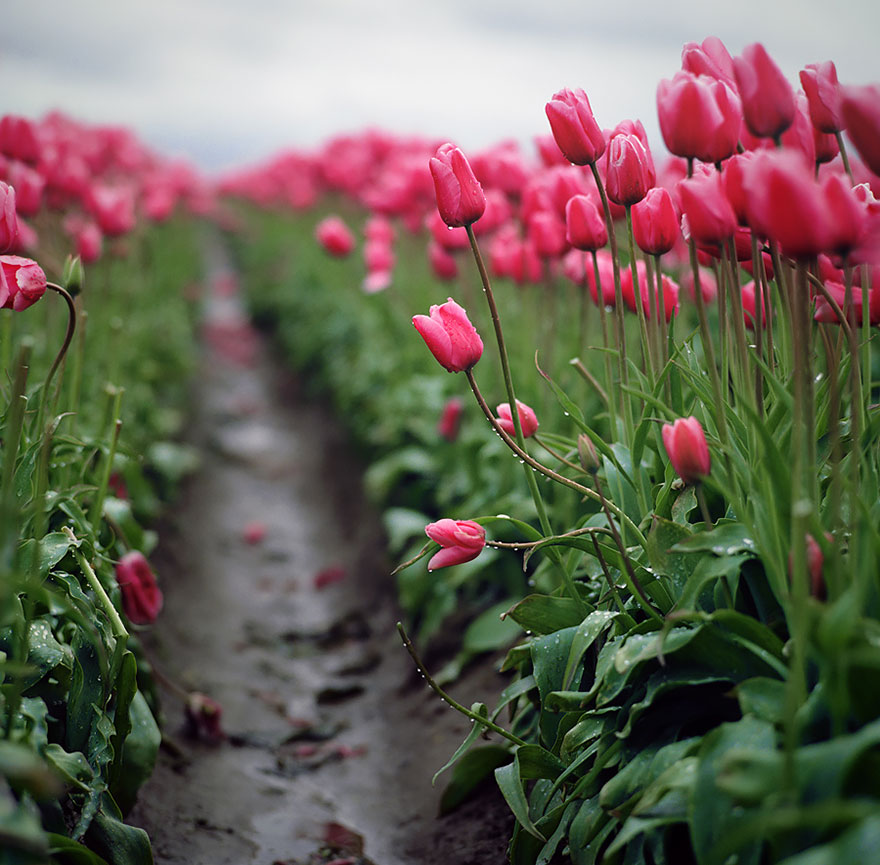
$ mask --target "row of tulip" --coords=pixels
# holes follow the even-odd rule
[[[182,429],[188,381],[195,365],[193,296],[184,289],[197,281],[201,266],[195,223],[183,210],[205,213],[213,204],[209,188],[191,168],[159,159],[125,129],[90,127],[55,113],[40,121],[11,115],[0,119],[0,352],[3,364],[0,471],[0,819],[4,862],[150,863],[153,855],[145,833],[122,822],[139,788],[151,773],[160,740],[160,708],[138,633],[160,614],[163,595],[148,559],[157,537],[145,526],[155,518],[193,457],[170,440]]]
[[[451,762],[459,792],[491,771],[516,817],[511,862],[642,862],[806,862],[869,859],[880,829],[880,787],[856,766],[871,758],[880,730],[876,683],[879,583],[877,353],[872,327],[880,322],[880,210],[873,194],[879,187],[880,87],[840,87],[830,62],[805,68],[799,95],[759,43],[732,59],[717,38],[684,47],[681,71],[657,88],[660,128],[673,158],[657,173],[642,124],[628,120],[603,132],[582,90],[562,90],[545,107],[553,137],[540,139],[538,166],[508,143],[468,157],[452,145],[369,134],[334,139],[319,154],[286,153],[270,164],[227,179],[226,190],[276,211],[270,216],[241,211],[260,228],[259,240],[240,238],[243,259],[282,284],[267,293],[266,274],[252,274],[254,304],[265,318],[273,314],[301,364],[333,385],[363,438],[386,445],[382,468],[401,464],[391,502],[444,510],[424,528],[429,540],[400,571],[405,604],[415,562],[430,554],[425,582],[443,584],[447,568],[503,583],[495,598],[516,588],[502,563],[521,555],[533,592],[506,607],[501,625],[467,629],[463,643],[484,648],[520,637],[503,664],[516,674],[493,710],[457,705],[427,670],[403,628],[403,640],[432,687],[475,723]],[[496,437],[458,429],[462,402],[448,402],[433,441],[407,410],[427,403],[426,378],[405,334],[410,317],[432,360],[467,384]],[[313,225],[315,216],[278,217],[279,204],[304,211],[318,203],[338,211],[316,225],[317,242],[333,257],[350,256],[357,243],[347,224],[366,210],[362,264],[317,265],[301,240],[290,259],[290,225]],[[526,494],[509,495],[512,473],[495,454],[507,452],[524,465]],[[439,479],[466,465],[471,482],[456,503]],[[413,537],[397,507],[388,522],[392,542]],[[459,299],[438,303],[436,280],[455,282]],[[435,279],[420,277],[412,255],[423,255]],[[505,395],[493,413],[480,386]],[[481,731],[502,737],[504,745],[477,746]],[[469,248],[475,259],[469,274],[455,255]],[[402,240],[394,220],[415,237]],[[493,332],[491,352],[479,334]]]

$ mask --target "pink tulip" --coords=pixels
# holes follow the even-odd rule
[[[742,103],[745,123],[751,133],[758,137],[776,138],[790,126],[794,118],[795,104],[793,88],[761,43],[755,43],[743,49],[743,54],[733,60],[735,74]]]
[[[0,255],[0,308],[12,309],[18,311],[25,309],[40,299],[46,291],[47,281],[45,274],[41,267],[33,260],[15,255]]]
[[[440,418],[438,422],[437,429],[439,435],[446,440],[452,442],[456,440],[458,436],[464,409],[464,403],[462,399],[458,397],[451,397],[445,404]]]
[[[355,247],[355,238],[345,222],[339,216],[329,216],[319,222],[315,229],[315,238],[330,255],[341,258],[349,255]]]
[[[680,236],[679,222],[671,196],[667,189],[660,187],[650,189],[644,199],[633,206],[632,211],[633,230],[635,242],[643,252],[652,255],[660,255],[671,251]]]
[[[0,152],[9,157],[33,164],[39,160],[41,153],[41,149],[34,123],[29,119],[21,116],[7,115],[0,118]]]
[[[701,44],[690,42],[685,44],[682,50],[681,61],[682,69],[697,75],[705,75],[724,82],[732,88],[736,89],[736,83],[732,58],[721,40],[717,37],[709,36]]]
[[[485,530],[477,523],[470,520],[458,521],[447,518],[426,525],[425,530],[428,537],[443,548],[428,561],[428,570],[451,566],[467,562],[476,558],[485,547]]]
[[[880,175],[880,84],[843,88],[842,109],[847,134],[861,157],[874,174]]]
[[[465,310],[449,297],[447,302],[441,305],[431,305],[429,316],[417,315],[413,317],[413,323],[437,361],[450,372],[457,372],[469,370],[476,364],[482,355],[483,343],[478,333],[467,317]]]
[[[841,91],[834,62],[830,62],[809,64],[798,74],[808,102],[810,119],[815,128],[824,133],[836,133],[844,128],[843,121]]]
[[[535,211],[529,218],[527,224],[527,234],[540,258],[547,259],[560,257],[568,248],[565,222],[551,210]]]
[[[15,189],[0,180],[0,252],[4,253],[16,247],[19,239],[19,223],[17,215],[16,196]]]
[[[526,404],[516,400],[521,429],[524,438],[528,438],[534,435],[539,425],[535,412]],[[499,404],[496,409],[498,425],[510,436],[516,435],[509,402]]]
[[[16,198],[16,208],[19,215],[27,218],[35,216],[41,210],[45,180],[38,171],[24,163],[13,159],[9,164],[7,175],[8,182],[15,188]]]
[[[698,245],[705,244],[719,244],[733,236],[737,227],[736,215],[724,191],[720,173],[711,169],[705,172],[696,172],[692,178],[680,181],[677,188],[680,203],[690,234]]]
[[[126,615],[133,624],[147,625],[155,622],[163,604],[163,597],[151,568],[145,556],[137,551],[132,551],[123,556],[116,566],[116,575],[122,598],[122,604]]]
[[[471,225],[484,214],[486,203],[483,191],[462,151],[450,143],[440,146],[429,164],[434,184],[438,210],[444,221],[451,227],[460,227]]]
[[[439,244],[433,241],[428,245],[428,253],[429,261],[432,271],[437,278],[443,281],[451,281],[456,279],[458,275],[458,264],[455,258],[449,251]]]
[[[603,216],[593,198],[587,195],[574,195],[567,203],[565,208],[566,228],[566,238],[569,244],[577,249],[585,251],[595,251],[604,246],[608,241],[607,227]]]
[[[653,184],[653,164],[649,152],[639,137],[634,134],[618,134],[611,138],[605,156],[605,181],[608,198],[615,203],[623,206],[635,204],[643,199]]]
[[[686,418],[679,418],[672,424],[665,424],[662,428],[662,439],[673,468],[685,484],[695,484],[710,473],[711,461],[709,450],[701,424],[694,416]]]
[[[581,89],[573,90],[566,88],[555,93],[545,107],[545,112],[549,120],[553,136],[559,149],[570,162],[576,165],[589,165],[595,163],[605,150],[606,144],[602,131],[595,119],[586,93]]]

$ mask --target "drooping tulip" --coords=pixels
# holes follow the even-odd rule
[[[476,364],[482,355],[483,343],[472,323],[470,322],[464,309],[449,297],[445,304],[431,306],[429,316],[417,315],[413,317],[413,323],[437,361],[449,372],[457,372],[469,370]]]
[[[711,459],[704,432],[700,423],[694,416],[679,418],[671,424],[664,424],[662,428],[662,439],[671,463],[675,471],[686,484],[695,484],[710,473]]]
[[[463,227],[472,224],[482,216],[485,210],[486,202],[482,188],[462,151],[450,142],[439,147],[429,164],[434,184],[438,210],[444,221],[451,227]]]
[[[157,584],[155,576],[146,558],[141,552],[133,551],[123,556],[116,566],[116,578],[121,592],[123,609],[131,622],[142,625],[155,623],[163,604],[163,595]]]
[[[528,438],[534,435],[538,428],[539,424],[534,410],[520,400],[516,400],[518,414],[523,437]],[[515,429],[509,402],[498,404],[496,410],[498,426],[511,436],[515,435]]]
[[[433,555],[428,564],[429,570],[461,564],[475,559],[485,547],[485,529],[472,520],[459,521],[445,518],[424,527],[428,537],[443,548]]]
[[[0,255],[0,308],[12,309],[18,311],[25,309],[39,300],[47,290],[47,281],[44,271],[35,261],[16,255]]]

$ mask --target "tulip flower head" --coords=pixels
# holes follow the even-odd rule
[[[606,191],[610,201],[623,206],[632,205],[642,200],[653,185],[653,162],[648,149],[637,135],[621,133],[612,137],[606,151]]]
[[[7,252],[16,247],[19,239],[19,224],[17,215],[16,196],[15,189],[4,182],[0,180],[0,252]]]
[[[861,157],[874,174],[880,174],[880,85],[872,85],[843,87],[842,102],[842,112],[847,134]]]
[[[516,400],[517,409],[521,426],[523,437],[528,438],[534,435],[538,428],[539,424],[534,410],[520,401]],[[510,436],[516,434],[509,402],[498,404],[496,409],[498,425]]]
[[[12,309],[18,311],[25,309],[40,299],[46,291],[47,281],[44,271],[34,260],[15,255],[0,255],[0,308]]]
[[[585,251],[595,251],[603,247],[608,241],[607,227],[604,218],[592,197],[588,195],[575,195],[569,199],[565,207],[566,227],[566,238],[569,244],[577,249]]]
[[[671,463],[676,472],[685,484],[697,484],[710,473],[711,461],[709,450],[701,424],[694,416],[686,418],[679,418],[672,424],[665,424],[662,428],[662,439]]]
[[[481,185],[477,180],[470,165],[461,150],[450,143],[440,146],[429,164],[434,184],[438,209],[443,220],[449,227],[462,227],[470,225],[479,219],[485,211],[486,201]]]
[[[470,520],[458,521],[447,518],[426,525],[425,531],[428,537],[443,547],[428,561],[428,570],[451,566],[471,561],[479,555],[485,545],[485,530],[477,523]]]
[[[665,254],[673,248],[680,235],[679,224],[672,198],[668,190],[662,187],[655,187],[649,190],[645,198],[633,206],[632,212],[633,230],[635,242],[643,252],[653,255]]]
[[[742,103],[744,120],[750,132],[757,137],[775,138],[782,134],[793,122],[795,114],[795,100],[793,88],[761,43],[755,43],[745,48],[741,56],[734,58],[734,70]]]
[[[447,441],[452,442],[457,439],[459,432],[464,408],[464,404],[462,399],[458,397],[452,397],[445,404],[438,422],[437,429],[439,435]]]
[[[841,131],[844,127],[841,100],[841,92],[835,64],[830,61],[823,63],[809,64],[798,74],[807,99],[810,118],[816,129],[824,133],[833,133]]]
[[[545,109],[555,141],[565,158],[575,165],[589,165],[595,163],[605,150],[606,144],[603,132],[596,121],[586,94],[581,88],[573,90],[566,88],[557,92],[546,105]]]
[[[163,604],[163,595],[157,584],[154,574],[145,556],[136,550],[124,555],[116,565],[116,575],[122,598],[122,604],[126,615],[133,624],[147,625],[155,622]]]
[[[413,324],[438,362],[449,372],[459,372],[471,369],[481,357],[483,349],[483,343],[478,333],[469,320],[464,309],[450,298],[444,304],[431,306],[429,316],[417,315],[413,317]]]
[[[345,257],[350,254],[355,245],[354,236],[346,224],[339,216],[329,216],[318,223],[315,229],[315,237],[327,253],[335,257]]]

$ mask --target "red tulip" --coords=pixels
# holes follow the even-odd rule
[[[132,551],[123,556],[116,566],[116,577],[121,593],[124,612],[131,622],[142,625],[151,624],[156,621],[163,604],[163,597],[149,563],[143,554],[137,551]]]
[[[569,161],[576,165],[591,165],[602,155],[606,146],[605,137],[594,116],[586,93],[581,89],[573,90],[566,88],[555,93],[545,107],[545,112],[548,118],[554,138],[560,150]]]
[[[428,570],[456,565],[470,561],[476,558],[485,546],[485,530],[477,523],[470,520],[458,521],[446,518],[426,525],[425,530],[428,537],[443,548],[428,561]]]
[[[705,76],[697,76],[687,72],[679,72],[670,80],[661,80],[657,90],[657,103],[660,128],[668,150],[678,156],[694,158],[714,164],[728,158],[736,151],[742,119],[742,105],[736,93],[722,81]]]
[[[566,228],[566,238],[569,244],[579,250],[588,251],[595,251],[604,246],[608,241],[608,235],[605,220],[593,198],[588,195],[574,195],[567,203],[565,208]]]
[[[46,291],[47,281],[45,274],[41,267],[33,260],[15,255],[0,255],[0,308],[12,309],[18,311],[25,309],[40,299]]]
[[[842,109],[847,134],[861,157],[874,174],[880,175],[880,85],[874,85],[843,88]]]
[[[539,425],[535,412],[526,404],[516,400],[521,429],[524,438],[528,438],[534,435]],[[512,437],[515,433],[515,429],[509,402],[499,404],[496,409],[498,425]]]
[[[680,236],[679,222],[671,196],[667,188],[655,187],[648,191],[644,199],[633,206],[632,211],[633,230],[635,242],[643,252],[653,255],[665,254],[671,250]]]
[[[335,257],[345,257],[351,253],[355,245],[355,238],[345,222],[339,216],[328,216],[317,224],[315,231],[315,237],[327,253]]]
[[[673,468],[685,484],[695,484],[710,473],[711,461],[709,450],[701,424],[694,416],[686,418],[679,418],[672,424],[665,424],[662,428],[662,439]]]
[[[450,372],[457,372],[469,370],[476,364],[482,355],[483,343],[476,330],[469,320],[464,309],[450,298],[443,305],[431,305],[430,316],[417,315],[412,318],[414,325],[439,363]]]
[[[807,98],[810,118],[815,128],[824,133],[833,133],[841,131],[844,127],[843,121],[841,92],[834,63],[830,61],[823,63],[808,64],[799,74],[800,81]]]
[[[462,151],[450,143],[441,146],[429,163],[434,183],[438,210],[444,221],[451,227],[462,227],[472,224],[483,215],[486,204],[483,191]]]
[[[733,59],[734,70],[742,103],[745,123],[752,134],[758,137],[776,138],[790,126],[794,118],[795,104],[793,88],[774,61],[770,57],[761,43],[755,43],[744,48],[742,56]]]
[[[623,206],[635,204],[643,199],[653,184],[653,164],[648,151],[640,138],[633,134],[618,134],[611,138],[606,152],[605,175],[606,191],[609,199],[615,203]]]
[[[437,427],[438,434],[446,440],[452,442],[456,440],[458,436],[464,409],[464,404],[462,399],[458,397],[451,397],[445,404],[439,421]]]

